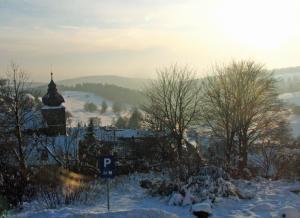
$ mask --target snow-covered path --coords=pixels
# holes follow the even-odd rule
[[[232,218],[253,217],[260,218],[279,217],[279,211],[286,206],[290,206],[300,209],[300,196],[290,191],[293,189],[300,189],[300,182],[291,183],[280,181],[271,181],[263,180],[252,184],[253,190],[251,191],[255,192],[255,197],[250,200],[243,200],[232,198],[221,198],[213,207],[213,213],[212,218]],[[124,211],[129,211],[137,209],[149,209],[154,208],[159,211],[164,211],[175,214],[179,217],[186,217],[184,218],[195,217],[190,214],[190,206],[181,207],[169,206],[166,198],[150,197],[145,194],[143,189],[139,187],[137,181],[132,181],[128,180],[112,188],[111,195],[111,212]],[[80,205],[50,210],[42,209],[34,209],[33,204],[28,205],[21,213],[17,213],[11,216],[13,217],[32,217],[36,218],[41,217],[51,218],[58,217],[105,217],[103,214],[107,212],[106,203],[106,196],[104,195],[92,206],[84,206]],[[125,214],[122,216],[111,216],[108,217],[130,217]],[[148,217],[157,217],[157,215],[147,216]],[[142,214],[146,212],[139,211]]]

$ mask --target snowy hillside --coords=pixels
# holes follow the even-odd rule
[[[296,71],[295,71],[279,72],[281,71],[277,72],[275,71],[274,77],[280,81],[286,81],[290,79],[292,79],[299,78],[300,76],[300,70]]]
[[[72,120],[72,126],[76,126],[78,122],[87,123],[90,117],[97,117],[101,119],[101,125],[111,125],[113,120],[117,116],[112,112],[111,105],[112,107],[112,102],[108,100],[102,98],[91,93],[86,92],[72,91],[65,91],[61,93],[65,99],[65,104],[66,110],[70,112],[73,115]],[[286,93],[279,96],[280,99],[289,104],[300,105],[300,92],[295,92],[293,93]],[[296,115],[292,115],[290,118],[290,124],[293,131],[293,136],[296,137],[300,135],[300,116]],[[88,112],[84,110],[84,104],[87,103],[91,103],[91,102],[97,105],[99,110],[95,112]],[[107,113],[100,114],[101,104],[104,99],[108,105]]]
[[[104,125],[111,125],[113,118],[117,117],[116,116],[112,111],[111,106],[112,106],[112,102],[108,100],[102,98],[91,93],[75,91],[63,91],[62,94],[65,100],[64,106],[65,105],[67,111],[71,112],[72,116],[72,126],[76,126],[78,122],[84,123],[88,123],[89,118],[96,117],[100,118],[101,120],[101,124]],[[89,112],[85,110],[84,109],[84,104],[87,103],[93,103],[98,106],[98,110],[94,112]],[[103,101],[105,100],[108,106],[107,112],[103,114],[100,113],[101,105],[102,101]]]

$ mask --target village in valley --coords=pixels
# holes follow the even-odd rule
[[[243,164],[243,159],[231,159],[240,155],[236,147],[226,147],[236,143],[226,145],[221,135],[216,136],[212,130],[219,131],[219,127],[210,124],[216,114],[212,109],[202,114],[204,98],[198,88],[210,84],[207,91],[211,92],[217,80],[191,80],[189,75],[176,66],[166,68],[159,78],[146,93],[151,101],[139,108],[128,105],[116,106],[113,102],[90,92],[74,91],[62,86],[64,90],[60,93],[60,86],[55,83],[51,72],[50,82],[42,87],[30,89],[29,83],[22,80],[22,73],[16,64],[11,64],[14,77],[2,81],[2,102],[6,105],[2,110],[2,125],[1,176],[2,192],[6,197],[2,199],[2,205],[14,208],[5,212],[3,216],[28,217],[63,217],[91,216],[104,217],[109,214],[113,217],[142,217],[144,213],[151,217],[222,217],[224,212],[229,214],[224,217],[239,216],[274,217],[283,214],[289,217],[298,217],[300,183],[293,180],[297,178],[299,151],[297,142],[286,142],[298,132],[289,120],[293,118],[292,111],[282,108],[277,115],[277,120],[269,120],[267,111],[262,110],[267,119],[263,121],[267,128],[257,126],[255,137],[261,138],[247,152],[247,162]],[[193,91],[180,100],[184,104],[188,98],[195,103],[202,102],[190,106],[189,110],[173,111],[176,90],[179,80]],[[156,98],[162,95],[158,90],[163,80],[168,80],[172,85],[169,93],[172,99],[156,103]],[[280,96],[274,95],[277,109],[288,102],[286,94]],[[261,67],[252,62],[233,63],[232,67],[240,66]],[[171,131],[173,117],[182,123],[175,124],[174,128],[179,128]],[[152,109],[161,105],[167,104],[171,109]],[[20,126],[18,137],[14,137],[15,125]],[[194,122],[200,117],[204,120],[206,115],[209,122],[201,121]],[[210,98],[205,106],[215,102]],[[9,96],[19,95],[19,99],[14,99]],[[228,125],[234,125],[233,120],[228,120]],[[12,82],[18,86],[5,86]],[[276,99],[281,99],[282,104],[278,104]],[[234,131],[225,127],[224,131]],[[12,150],[3,145],[11,145]],[[228,155],[228,149],[232,149],[232,153]],[[174,140],[181,136],[180,141]],[[225,75],[220,74],[220,80]],[[251,124],[256,126],[258,121]],[[17,109],[14,105],[21,105]],[[181,148],[179,157],[179,144]],[[20,115],[17,120],[16,114]]]

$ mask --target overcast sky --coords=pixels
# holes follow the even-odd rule
[[[92,75],[105,75],[109,74],[122,76],[153,77],[156,69],[176,63],[191,65],[201,75],[206,74],[211,66],[217,63],[225,63],[233,59],[252,59],[265,64],[269,68],[283,67],[300,65],[300,5],[297,0],[284,0],[280,1],[272,0],[190,0],[0,0],[0,71],[4,72],[12,59],[30,73],[32,79],[36,81],[45,81],[49,80],[51,65],[56,79],[61,79]]]

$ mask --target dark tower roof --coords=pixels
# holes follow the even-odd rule
[[[64,99],[61,94],[59,94],[57,90],[56,85],[53,80],[53,73],[51,73],[51,80],[48,86],[48,90],[46,95],[43,96],[42,101],[44,105],[51,106],[57,106],[61,105],[61,103],[65,102]]]

